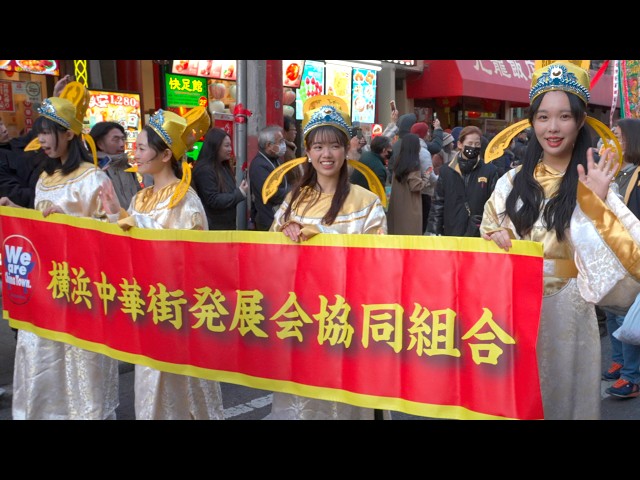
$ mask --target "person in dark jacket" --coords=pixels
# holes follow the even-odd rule
[[[473,126],[466,126],[460,133],[458,143],[459,152],[452,160],[450,164],[442,166],[433,198],[427,225],[426,234],[433,235],[480,237],[479,227],[481,222],[485,204],[491,195],[494,189],[499,176],[498,171],[492,163],[486,164],[480,155],[482,131],[477,127]]]
[[[361,156],[359,161],[370,168],[376,175],[380,181],[383,187],[386,185],[387,175],[386,163],[385,161],[392,150],[392,144],[388,137],[380,135],[373,138],[370,145],[370,151],[365,151]],[[366,179],[362,173],[354,169],[350,178],[350,182],[361,186],[371,191],[371,189]]]
[[[0,197],[6,196],[17,205],[27,208],[34,208],[35,188],[39,176],[43,169],[45,161],[48,157],[41,150],[24,152],[24,148],[36,136],[33,130],[26,134],[10,140],[10,149],[0,149]]]
[[[291,185],[285,175],[285,180],[279,185],[276,193],[270,198],[266,204],[262,201],[262,192],[265,181],[273,170],[282,164],[281,158],[286,152],[286,145],[282,128],[278,125],[270,125],[261,130],[258,137],[258,153],[251,161],[249,167],[249,177],[252,206],[252,218],[258,231],[268,231],[274,219],[275,212],[283,201]]]
[[[206,133],[201,151],[192,172],[192,184],[203,204],[207,217],[209,230],[236,230],[237,205],[246,199],[249,187],[247,182],[244,178],[238,187],[236,184],[235,173],[231,165],[232,151],[232,143],[229,135],[222,128],[212,128]]]
[[[97,149],[98,165],[111,179],[121,207],[126,210],[129,206],[133,197],[142,187],[135,171],[125,171],[131,167],[128,156],[125,151],[126,133],[124,128],[121,124],[110,121],[96,122],[89,133],[94,140]],[[145,181],[145,186],[151,185],[150,181]]]
[[[37,136],[33,129],[23,135],[10,139],[4,148],[0,149],[0,197],[6,196],[17,205],[27,208],[34,208],[35,187],[48,157],[42,150],[24,152],[28,144]],[[71,75],[65,75],[55,83],[52,97],[58,97],[66,85],[73,80]]]

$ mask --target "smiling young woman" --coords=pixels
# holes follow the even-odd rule
[[[485,206],[481,227],[482,236],[508,252],[514,240],[530,240],[542,243],[544,248],[544,289],[537,347],[538,366],[545,419],[599,419],[601,398],[600,341],[594,305],[623,307],[631,305],[639,291],[640,267],[631,260],[640,256],[640,223],[609,186],[620,160],[611,149],[605,150],[599,163],[594,163],[591,134],[585,124],[591,125],[605,141],[610,139],[616,143],[613,133],[604,125],[587,116],[590,81],[585,66],[566,61],[555,61],[536,69],[532,78],[529,118],[522,122],[521,129],[532,126],[534,134],[528,143],[522,165],[507,172],[498,180],[495,190]],[[497,134],[487,148],[490,153],[494,145],[509,144]],[[519,130],[512,129],[504,134],[513,138]]]

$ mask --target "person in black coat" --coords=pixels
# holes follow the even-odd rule
[[[262,199],[262,192],[264,184],[272,171],[282,164],[281,158],[286,154],[286,145],[283,130],[279,125],[269,125],[260,131],[258,137],[258,153],[251,161],[249,165],[249,177],[252,205],[252,219],[255,224],[255,229],[259,231],[268,231],[274,219],[275,212],[283,201],[290,187],[287,178],[279,185],[277,191],[265,204]]]
[[[203,204],[207,217],[209,230],[236,230],[237,205],[246,199],[249,187],[247,181],[243,179],[239,186],[236,186],[235,173],[231,165],[232,151],[232,145],[230,137],[222,128],[212,128],[206,133],[201,151],[192,172],[192,184]]]
[[[0,198],[5,196],[18,205],[27,208],[34,208],[35,187],[44,166],[44,162],[48,157],[41,151],[23,151],[27,144],[36,136],[33,130],[22,136],[10,140],[10,149],[0,149]]]
[[[479,227],[481,222],[485,204],[491,195],[499,177],[498,171],[492,163],[486,164],[480,155],[482,130],[474,126],[466,126],[460,133],[458,144],[459,151],[449,165],[442,166],[436,187],[427,224],[426,233],[432,235],[480,237]]]

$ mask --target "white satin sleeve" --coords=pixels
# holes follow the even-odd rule
[[[570,232],[572,243],[574,247],[574,260],[578,269],[577,283],[581,294],[585,300],[603,306],[626,309],[633,303],[640,290],[640,222],[619,197],[610,189],[604,203],[594,196],[588,199],[588,203],[579,202],[572,216]],[[578,197],[585,198],[591,194],[583,188]]]

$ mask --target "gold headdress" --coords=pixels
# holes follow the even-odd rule
[[[41,106],[37,108],[39,114],[55,122],[78,135],[86,142],[92,153],[94,165],[97,165],[97,153],[95,143],[93,139],[90,135],[83,133],[83,122],[90,100],[90,92],[79,82],[75,81],[67,84],[62,91],[59,97],[52,97],[44,99]],[[41,147],[39,140],[35,138],[25,147],[25,151],[39,150]]]
[[[187,121],[179,115],[173,112],[160,109],[149,119],[149,127],[161,137],[172,152],[174,157],[179,161],[185,153],[187,148],[181,137],[184,133],[187,126]]]
[[[532,83],[529,95],[530,102],[545,92],[558,90],[572,93],[577,96],[587,105],[590,98],[589,60],[536,60],[535,69],[532,76]],[[490,162],[503,155],[504,150],[508,148],[513,138],[525,129],[532,126],[527,118],[504,129],[495,136],[488,144],[484,158],[485,162]],[[608,141],[615,146],[620,164],[622,163],[622,149],[615,135],[606,125],[593,117],[587,116],[586,121],[606,143]]]
[[[321,126],[332,126],[344,132],[346,136],[350,138],[349,130],[351,123],[346,102],[341,98],[331,95],[318,95],[307,99],[303,106],[303,136],[305,140],[310,131]],[[277,191],[287,172],[307,161],[307,157],[301,157],[285,162],[270,173],[265,182],[262,189],[262,199],[265,204]],[[348,159],[347,163],[363,174],[367,181],[372,191],[378,195],[384,207],[387,207],[387,199],[384,187],[375,173],[368,167],[359,161]]]
[[[336,127],[342,131],[350,138],[349,130],[351,126],[351,121],[348,113],[349,109],[345,101],[341,98],[331,95],[318,95],[307,99],[303,106],[303,137],[305,140],[309,132],[318,127],[328,125]]]
[[[187,147],[188,152],[198,140],[209,130],[211,123],[211,119],[205,107],[195,107],[188,111],[184,116],[185,120],[187,120],[187,127],[183,135],[182,139]]]
[[[182,177],[178,186],[172,196],[169,204],[169,208],[175,206],[184,196],[188,190],[191,183],[192,172],[191,167],[187,160],[186,152],[192,149],[196,141],[201,138],[203,134],[207,132],[211,124],[211,119],[205,107],[195,107],[187,112],[183,118],[187,123],[184,131],[181,136],[181,142],[186,146],[181,158]]]

